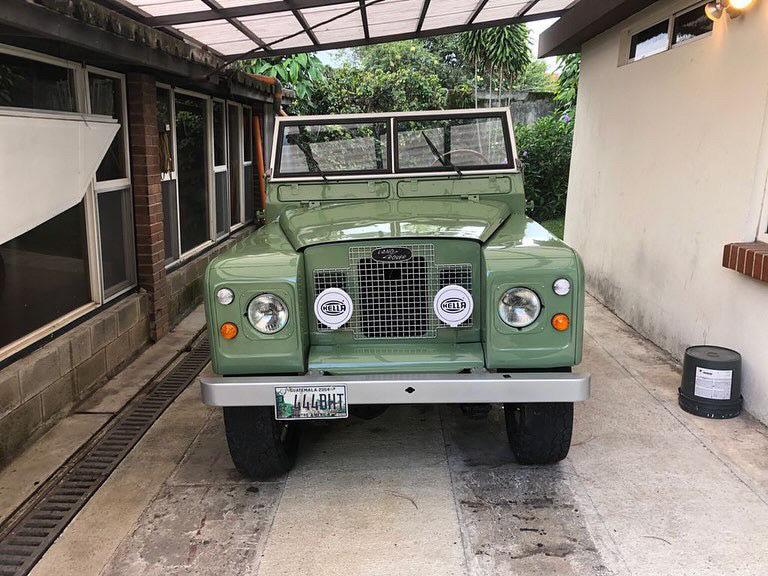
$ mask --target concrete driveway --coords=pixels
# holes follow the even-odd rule
[[[380,418],[314,426],[304,437],[298,465],[282,482],[254,483],[241,479],[228,459],[220,411],[200,405],[197,389],[188,389],[160,419],[50,549],[33,575],[263,575],[568,575],[765,575],[768,568],[768,432],[748,415],[729,421],[705,421],[682,412],[675,401],[680,372],[670,359],[589,298],[583,369],[593,373],[593,399],[577,406],[574,443],[568,458],[556,467],[523,467],[511,462],[499,408],[483,421],[467,420],[456,407],[393,407]]]

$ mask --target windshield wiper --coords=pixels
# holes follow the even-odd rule
[[[425,140],[431,151],[435,157],[444,167],[453,169],[459,177],[462,177],[462,172],[449,160],[444,156],[446,155],[441,155],[438,149],[425,133],[423,130],[421,134]]]
[[[311,173],[315,173],[321,176],[324,182],[327,183],[328,179],[326,175],[320,167],[319,164],[315,158],[309,145],[306,141],[301,138],[303,134],[299,134],[293,143],[297,146],[304,155],[307,161],[307,166]]]

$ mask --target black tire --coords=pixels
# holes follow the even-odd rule
[[[569,402],[559,403],[505,403],[504,408],[508,440],[512,451],[519,464],[552,464],[563,460],[569,452],[573,427],[573,403]]]
[[[254,480],[268,480],[284,474],[293,467],[298,450],[299,430],[297,423],[276,420],[274,416],[274,408],[267,406],[255,407],[224,407],[224,420],[227,440],[231,457],[236,469],[242,474]]]

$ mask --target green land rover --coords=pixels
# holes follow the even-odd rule
[[[523,183],[507,109],[278,118],[267,186],[266,224],[210,263],[205,278],[205,305],[214,374],[201,379],[204,403],[223,407],[227,441],[237,470],[257,480],[288,472],[297,457],[299,434],[310,420],[343,418],[352,413],[370,417],[390,404],[457,403],[469,414],[482,414],[489,404],[503,404],[510,448],[519,464],[543,464],[561,461],[569,450],[573,421],[573,402],[589,398],[590,375],[571,373],[582,355],[584,272],[577,253],[526,216]]]

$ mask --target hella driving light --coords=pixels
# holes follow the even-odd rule
[[[499,316],[507,325],[517,328],[523,328],[532,324],[537,318],[541,311],[541,303],[536,293],[527,288],[521,287],[516,287],[507,291],[502,297],[499,303]]]
[[[553,290],[557,295],[564,296],[570,292],[571,286],[570,282],[565,278],[558,278],[553,284]]]
[[[216,296],[219,303],[223,305],[227,305],[231,304],[234,300],[234,294],[232,290],[228,288],[222,288],[217,291]]]
[[[280,331],[287,323],[289,315],[287,307],[283,300],[274,294],[266,293],[259,295],[252,299],[247,308],[247,317],[252,326],[258,331],[265,334],[273,334]]]

